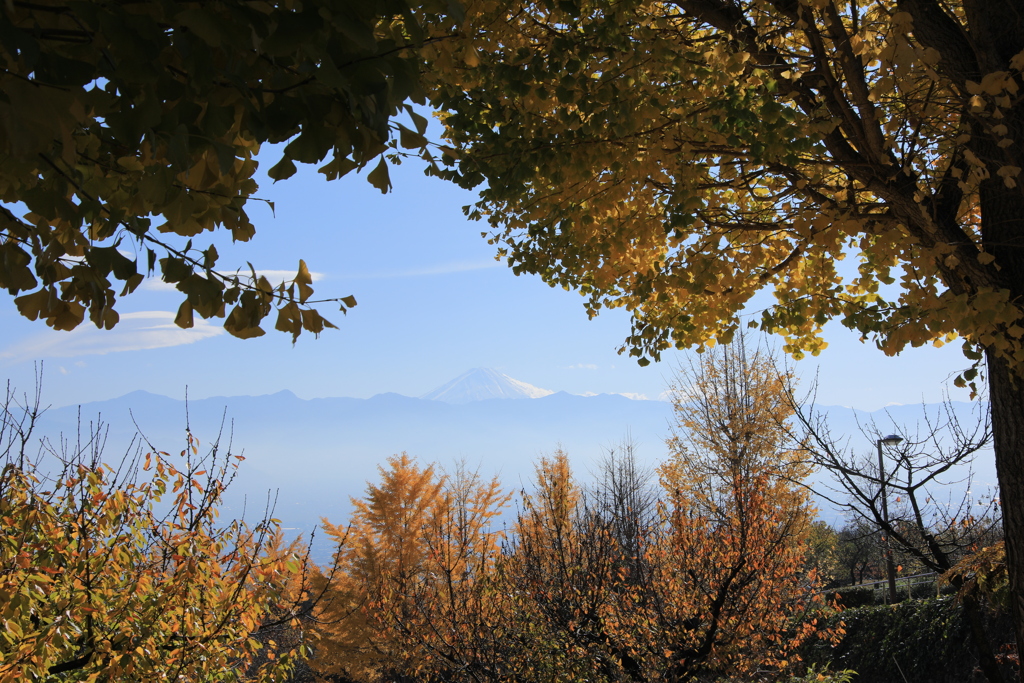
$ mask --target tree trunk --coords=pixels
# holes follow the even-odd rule
[[[988,357],[989,390],[997,474],[1000,493],[1010,593],[1010,607],[1013,617],[1019,654],[1024,640],[1024,379],[1016,378],[1007,363],[990,351]],[[1024,682],[1024,666],[1021,678]]]
[[[979,667],[989,683],[1000,683],[1004,680],[999,665],[992,648],[992,644],[989,638],[988,630],[985,626],[984,611],[978,597],[972,594],[963,595],[962,605],[963,612],[970,628],[971,636],[977,651],[979,662]]]
[[[996,467],[1000,492],[1010,591],[1010,603],[1018,651],[1024,650],[1024,374],[1019,365],[1016,372],[1005,359],[998,358],[991,347],[986,352]],[[971,139],[967,146],[989,166],[991,176],[980,183],[981,230],[984,247],[996,257],[1002,283],[1018,306],[1024,305],[1024,195],[1019,187],[1008,187],[998,175],[999,168],[1008,164],[1024,166],[1021,142],[1024,138],[1024,108],[1017,104],[1003,112],[1003,119],[1015,144],[1004,150],[989,133],[980,117],[971,122]],[[1024,50],[1024,19],[1020,0],[972,0],[963,4],[971,39],[977,55],[980,76],[1008,68],[1013,56]],[[1024,668],[1020,680],[1024,683]]]

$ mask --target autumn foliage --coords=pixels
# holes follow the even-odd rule
[[[324,520],[328,533],[339,542],[338,560],[341,571],[335,578],[317,617],[322,624],[315,665],[322,674],[339,674],[350,679],[374,681],[465,665],[464,659],[472,658],[497,604],[492,600],[487,587],[500,551],[501,534],[490,526],[509,498],[495,480],[486,481],[461,469],[449,475],[439,473],[434,466],[421,467],[405,453],[390,459],[387,467],[381,467],[381,483],[368,485],[365,499],[354,501],[355,509],[349,526],[334,526]]]
[[[301,548],[282,543],[275,520],[265,518],[255,525],[218,521],[218,505],[239,461],[214,447],[201,457],[198,440],[188,433],[186,448],[178,455],[143,449],[112,467],[101,460],[101,431],[84,443],[51,450],[33,459],[28,452],[35,412],[18,412],[9,395],[1,426],[3,449],[0,481],[0,681],[111,681],[142,680],[199,681],[282,680],[305,651],[302,638],[279,644],[267,633],[281,625],[296,627],[306,595]]]
[[[422,42],[422,25],[440,22],[449,8],[445,2],[315,0],[255,3],[237,0],[216,3],[95,1],[83,3],[44,0],[0,3],[0,285],[12,295],[19,314],[61,330],[71,330],[86,319],[108,331],[119,321],[118,302],[156,272],[182,296],[175,323],[190,328],[196,316],[223,318],[226,331],[243,339],[264,335],[263,323],[277,309],[275,328],[296,337],[303,331],[318,333],[333,326],[312,307],[313,282],[304,262],[287,282],[272,282],[252,268],[220,267],[217,247],[198,243],[209,232],[237,241],[252,240],[257,230],[248,213],[257,191],[255,157],[262,145],[282,143],[267,174],[276,182],[297,173],[297,164],[315,164],[329,180],[366,168],[366,179],[383,193],[392,185],[382,153],[400,146],[426,154],[426,119],[412,111],[407,99],[423,102],[414,47]],[[356,305],[354,296],[333,299],[343,312]],[[392,120],[408,112],[407,127]]]
[[[338,553],[340,578],[328,594],[313,665],[323,675],[369,682],[397,680],[492,681],[689,681],[708,676],[777,674],[796,667],[795,647],[812,637],[832,638],[836,632],[816,632],[813,615],[824,606],[815,595],[816,577],[805,567],[806,545],[812,512],[804,493],[789,477],[805,473],[781,447],[774,424],[785,402],[765,362],[722,354],[710,356],[700,367],[710,382],[713,373],[738,371],[751,382],[729,385],[740,394],[702,395],[703,404],[677,403],[680,427],[669,458],[657,469],[657,479],[639,467],[629,446],[611,457],[598,484],[585,487],[574,478],[567,455],[560,451],[538,461],[532,489],[521,494],[518,512],[506,531],[493,528],[508,498],[497,483],[461,472],[449,477],[404,455],[393,457],[356,506],[349,526],[330,526],[330,534],[345,543]],[[703,426],[694,411],[716,418]]]
[[[817,354],[824,346],[823,325],[835,319],[891,356],[908,347],[961,341],[972,366],[954,380],[977,391],[982,359],[989,392],[1016,637],[1024,644],[1024,521],[1024,223],[1024,14],[1017,0],[629,0],[615,3],[602,0],[478,2],[456,39],[427,47],[433,100],[443,114],[456,163],[441,175],[481,192],[469,215],[488,222],[486,233],[513,270],[583,294],[591,316],[606,308],[627,308],[632,328],[622,348],[645,364],[668,349],[728,342],[745,323],[785,337],[788,352]]]

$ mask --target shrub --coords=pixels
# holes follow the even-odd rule
[[[896,605],[867,606],[845,610],[823,619],[824,625],[833,628],[842,622],[847,633],[836,647],[820,642],[810,643],[799,652],[808,664],[856,671],[860,680],[876,683],[962,683],[984,679],[976,669],[977,656],[971,641],[968,624],[961,607],[952,597],[945,596],[924,600],[908,600]],[[993,634],[1005,633],[1006,626],[995,622],[988,631]],[[990,615],[990,619],[1005,620],[1005,615]],[[1006,673],[1008,680],[1011,673],[1007,667]]]
[[[836,590],[827,594],[826,597],[827,602],[835,602],[842,607],[846,609],[851,609],[864,606],[876,605],[875,591],[872,587],[853,586],[847,586]]]

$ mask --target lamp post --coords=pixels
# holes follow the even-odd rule
[[[898,445],[904,439],[897,435],[890,435],[878,439],[876,443],[877,447],[879,471],[880,491],[882,510],[884,541],[884,549],[886,565],[886,571],[889,590],[889,604],[895,604],[897,600],[897,593],[895,577],[895,567],[892,559],[891,546],[888,529],[889,521],[887,505],[886,482],[883,457],[883,445],[890,446]]]

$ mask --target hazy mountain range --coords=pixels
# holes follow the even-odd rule
[[[138,429],[156,449],[177,453],[183,448],[186,423],[205,446],[213,442],[221,431],[220,442],[247,457],[227,498],[227,516],[262,512],[270,490],[277,500],[275,515],[288,527],[309,532],[323,515],[338,523],[348,518],[350,496],[359,495],[387,457],[405,451],[422,461],[450,466],[460,459],[489,476],[498,473],[506,486],[518,488],[528,485],[534,459],[561,447],[571,455],[580,476],[586,477],[602,454],[631,436],[644,463],[655,464],[666,456],[665,440],[671,434],[672,408],[667,401],[637,400],[614,394],[579,396],[535,387],[490,369],[474,369],[418,399],[388,392],[368,398],[324,398],[304,400],[287,391],[261,396],[214,397],[186,401],[138,391],[107,401],[49,409],[40,422],[40,435],[74,435],[99,419],[107,424],[106,462],[116,462]],[[857,421],[866,426],[873,417],[883,432],[892,431],[893,422],[910,425],[921,421],[921,406],[896,406],[871,414],[839,408],[825,408],[834,434],[849,434],[853,446],[870,451],[874,442],[857,432]],[[981,483],[996,480],[987,461],[977,467]],[[955,404],[957,413],[969,416],[971,404]]]

